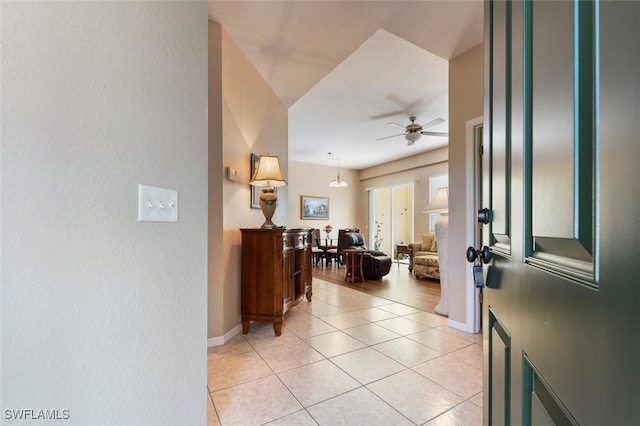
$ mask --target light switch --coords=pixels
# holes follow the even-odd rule
[[[227,175],[227,179],[231,181],[236,181],[237,179],[237,170],[230,166],[226,168]]]
[[[178,194],[177,190],[162,188],[139,184],[138,187],[138,221],[157,222],[178,222]]]

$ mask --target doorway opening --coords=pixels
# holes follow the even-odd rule
[[[412,241],[414,230],[414,183],[406,183],[394,186],[371,189],[369,191],[369,215],[368,219],[369,237],[369,247],[386,253],[395,258],[395,249],[398,244],[407,244]]]

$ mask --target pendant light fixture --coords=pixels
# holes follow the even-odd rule
[[[337,160],[338,165],[338,169],[337,178],[332,180],[329,184],[330,187],[348,187],[348,183],[340,178],[340,169],[339,156],[334,154],[330,152],[328,152],[329,155],[332,160]]]

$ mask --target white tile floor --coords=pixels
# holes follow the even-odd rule
[[[208,356],[209,425],[429,425],[482,425],[482,348],[481,335],[467,334],[446,326],[445,318],[314,278],[313,302],[303,302],[286,314],[281,337],[275,337],[271,323],[254,322],[248,335],[240,334],[223,346],[210,348]]]

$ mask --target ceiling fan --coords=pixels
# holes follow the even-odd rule
[[[381,140],[404,135],[408,145],[412,145],[416,141],[423,135],[446,137],[448,136],[448,132],[444,132],[424,131],[428,128],[444,122],[443,118],[437,118],[421,125],[415,123],[416,117],[414,116],[409,117],[411,124],[404,126],[394,122],[390,122],[387,124],[396,126],[405,130],[404,133],[379,138],[376,140]]]

